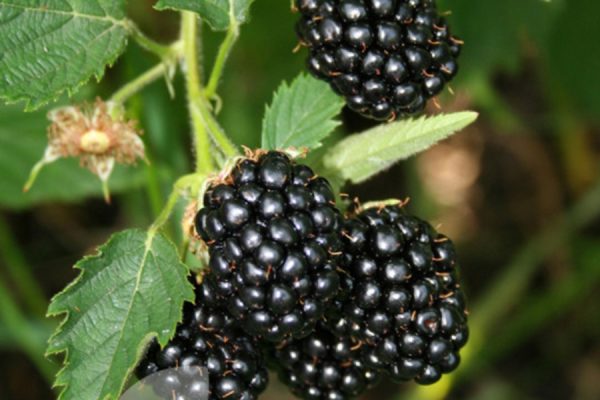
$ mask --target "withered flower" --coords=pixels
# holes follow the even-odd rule
[[[106,102],[98,98],[94,104],[88,104],[58,108],[49,112],[48,117],[51,123],[48,129],[48,143],[43,157],[33,168],[24,189],[26,191],[30,189],[39,173],[44,166],[61,158],[75,157],[80,159],[80,165],[86,168],[99,177],[102,182],[103,191],[106,201],[110,201],[108,186],[108,180],[113,170],[115,163],[126,164],[133,164],[139,159],[145,159],[143,142],[140,137],[141,131],[137,129],[135,121],[128,121],[124,119],[122,110],[120,105],[112,102]]]

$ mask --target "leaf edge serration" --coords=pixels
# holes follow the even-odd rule
[[[126,17],[118,19],[113,18],[115,22],[112,24],[122,30],[122,35],[117,46],[111,47],[112,51],[109,57],[87,76],[72,85],[66,86],[43,97],[34,98],[24,94],[12,95],[5,93],[0,93],[0,103],[8,105],[24,104],[23,109],[26,112],[32,112],[37,110],[44,106],[57,101],[65,93],[70,98],[92,79],[95,78],[98,83],[104,76],[107,69],[112,68],[121,55],[123,54],[128,45],[130,36],[132,32],[131,25],[131,21]],[[0,4],[1,9],[3,4]]]
[[[318,80],[307,73],[303,72],[294,77],[291,81],[283,80],[273,93],[270,103],[265,104],[263,116],[261,123],[261,147],[266,149],[279,150],[292,146],[286,142],[293,138],[293,135],[288,135],[285,139],[284,143],[277,143],[279,138],[269,136],[270,131],[270,127],[274,122],[278,122],[278,116],[273,111],[282,105],[283,100],[290,104],[290,100],[285,97],[293,94],[295,89],[305,81],[307,85],[314,84],[322,85],[324,96],[331,95],[331,99],[336,102],[331,106],[337,108],[337,111],[321,123],[325,124],[330,124],[330,128],[326,133],[315,139],[310,138],[314,143],[304,146],[312,150],[315,150],[322,146],[324,140],[334,132],[342,123],[339,118],[342,110],[345,104],[343,99],[331,92],[327,83]],[[274,132],[279,130],[275,127]]]
[[[48,346],[44,356],[49,359],[53,356],[64,354],[61,367],[56,374],[53,388],[61,388],[58,394],[57,400],[63,399],[69,385],[69,381],[61,381],[61,377],[70,366],[70,346],[65,343],[53,347],[53,340],[62,333],[65,325],[69,320],[72,311],[61,306],[55,306],[57,300],[74,288],[86,278],[85,269],[80,266],[91,260],[100,258],[105,254],[105,250],[122,237],[133,234],[145,234],[145,257],[150,250],[153,242],[157,238],[162,240],[178,255],[177,248],[170,240],[161,234],[153,233],[139,229],[129,229],[114,234],[104,243],[96,248],[93,254],[86,255],[76,262],[73,268],[80,271],[77,277],[67,285],[64,289],[52,296],[46,315],[47,319],[63,317],[48,340]],[[136,350],[136,360],[140,359],[152,339],[156,338],[162,347],[172,339],[176,332],[176,323],[165,334],[155,331],[148,332],[139,340]],[[187,282],[187,293],[182,295],[183,301],[177,318],[178,324],[183,318],[183,303],[194,301],[193,287]],[[119,386],[119,392],[116,396],[121,394],[136,365],[133,363],[127,370],[125,376]],[[189,277],[190,270],[183,262],[179,261],[178,266],[184,269],[180,272]],[[108,394],[100,400],[110,399],[112,394]]]

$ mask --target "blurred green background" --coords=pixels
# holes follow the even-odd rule
[[[456,241],[462,260],[462,274],[471,309],[472,340],[463,353],[463,364],[455,374],[430,388],[385,383],[364,396],[364,400],[443,399],[600,399],[600,78],[600,3],[596,0],[440,0],[439,9],[449,11],[453,30],[466,41],[458,79],[452,85],[455,95],[445,94],[440,100],[444,112],[473,108],[482,114],[474,126],[363,185],[345,190],[366,200],[411,197],[410,211],[431,220]],[[151,165],[119,170],[112,181],[113,205],[104,204],[96,177],[76,167],[76,161],[61,161],[43,171],[30,194],[20,192],[30,168],[41,155],[45,144],[45,111],[24,115],[19,107],[0,106],[0,356],[0,399],[54,399],[50,383],[57,366],[43,358],[45,343],[56,322],[43,319],[48,299],[77,275],[71,265],[117,231],[130,227],[147,227],[160,210],[174,178],[191,169],[188,116],[181,79],[177,79],[175,100],[170,99],[163,81],[154,84],[128,103],[130,116],[141,119]],[[281,81],[293,79],[303,67],[304,52],[292,53],[297,43],[288,1],[256,0],[250,25],[243,25],[241,38],[228,65],[220,92],[225,104],[218,118],[238,144],[257,146],[264,107]],[[79,100],[107,96],[158,61],[133,43],[100,84],[90,84],[75,97]],[[132,17],[149,36],[166,43],[178,35],[178,14],[154,12],[151,0],[129,2]],[[371,124],[344,111],[342,135],[367,128]],[[206,31],[206,62],[208,66],[222,36]],[[280,384],[273,384],[264,400],[292,399]]]

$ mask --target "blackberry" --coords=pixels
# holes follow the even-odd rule
[[[309,400],[342,400],[355,398],[378,381],[378,373],[365,365],[361,357],[362,346],[349,339],[338,338],[319,325],[314,333],[306,338],[292,341],[274,350],[274,358],[281,380],[288,385],[293,393],[298,397]]]
[[[197,287],[196,306],[187,303],[184,309],[184,320],[178,325],[175,336],[162,350],[156,341],[151,343],[144,357],[135,370],[139,380],[162,370],[173,369],[174,373],[167,376],[154,389],[160,397],[194,400],[198,398],[202,380],[182,383],[182,377],[186,376],[181,367],[206,367],[209,374],[209,400],[235,399],[242,400],[255,400],[268,384],[268,372],[264,365],[262,354],[253,339],[236,329],[232,318],[216,305],[216,299],[213,295],[213,289],[208,285],[203,283]]]
[[[380,208],[370,208],[345,221],[343,232],[345,247],[344,267],[354,283],[347,297],[338,300],[334,312],[328,316],[328,327],[339,337],[352,337],[367,346],[365,362],[367,366],[388,372],[394,380],[402,381],[414,379],[419,383],[429,384],[439,380],[442,374],[450,372],[458,366],[460,348],[464,346],[468,338],[465,299],[458,280],[456,254],[452,242],[445,236],[436,232],[428,223],[416,217],[407,215],[400,206],[388,206]]]
[[[308,69],[315,77],[329,82],[334,91],[345,98],[349,107],[364,116],[378,120],[388,120],[422,111],[429,99],[439,94],[447,83],[453,79],[458,69],[457,59],[461,50],[462,41],[451,34],[447,21],[438,14],[434,0],[296,0],[296,8],[302,13],[296,29],[301,43],[309,48]]]
[[[271,342],[279,342],[287,338],[308,335],[339,291],[340,279],[337,270],[337,261],[343,246],[340,235],[342,216],[335,206],[334,195],[328,181],[315,175],[309,167],[296,163],[282,152],[260,152],[254,156],[238,161],[229,175],[220,182],[211,184],[204,195],[204,207],[196,214],[196,231],[209,247],[209,267],[217,294],[227,306],[228,311],[239,320],[247,333]]]

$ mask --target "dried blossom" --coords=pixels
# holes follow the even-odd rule
[[[144,159],[144,144],[140,137],[141,131],[137,129],[135,121],[128,121],[123,118],[123,113],[118,104],[97,99],[94,104],[86,104],[79,106],[69,106],[53,110],[47,115],[51,123],[48,129],[48,143],[43,158],[34,167],[24,190],[29,190],[41,169],[46,165],[59,159],[71,157],[80,159],[80,165],[86,168],[99,177],[102,182],[105,199],[109,201],[108,187],[107,183],[116,163],[132,165],[139,159]]]

